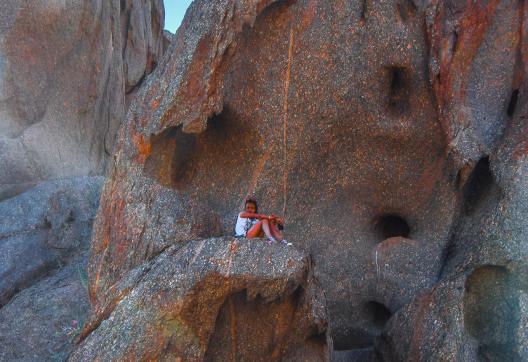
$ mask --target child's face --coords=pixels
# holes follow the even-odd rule
[[[247,212],[256,213],[256,207],[253,203],[249,202],[247,203],[246,203],[245,207],[245,211]]]

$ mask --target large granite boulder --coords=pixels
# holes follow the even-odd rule
[[[325,289],[333,344],[341,358],[407,358],[399,349],[406,345],[407,332],[423,324],[411,313],[446,313],[467,304],[470,322],[446,323],[446,334],[462,327],[461,333],[475,345],[506,344],[505,356],[520,356],[521,342],[500,329],[483,333],[484,342],[478,340],[482,317],[498,303],[496,296],[508,290],[523,316],[524,293],[515,270],[501,269],[511,261],[524,266],[528,250],[526,240],[526,143],[526,37],[525,3],[502,0],[464,2],[429,0],[346,1],[194,0],[161,63],[141,88],[119,133],[114,164],[105,185],[95,226],[89,266],[90,294],[95,320],[104,320],[122,293],[115,287],[127,282],[144,264],[164,250],[188,244],[188,240],[232,234],[235,219],[247,195],[257,196],[262,211],[285,215],[287,238],[313,257],[315,275]],[[127,338],[117,335],[123,325],[134,325],[136,314],[127,317],[122,305],[115,309],[115,320],[93,324],[80,348],[87,348],[104,336],[116,336],[115,347],[128,354]],[[416,310],[417,301],[438,290],[458,288],[446,281],[460,277],[468,295],[453,297],[453,303],[440,296]],[[422,352],[438,346],[430,339],[435,323],[426,325],[418,338]],[[157,290],[144,286],[146,296],[128,300],[149,303]],[[460,358],[476,359],[488,352],[473,348]],[[482,267],[485,275],[496,275],[497,284],[478,276]],[[195,348],[182,344],[179,355],[192,354]],[[157,304],[140,311],[159,314]],[[171,325],[162,319],[154,332]],[[153,334],[144,333],[145,340],[153,340]]]
[[[184,245],[171,246],[154,259],[134,269],[122,280],[112,287],[113,298],[103,305],[99,304],[84,328],[81,343],[71,356],[70,361],[176,360],[243,361],[327,361],[332,348],[328,332],[325,300],[322,289],[314,278],[309,257],[286,245],[269,245],[261,241],[230,238],[215,238],[188,242]]]
[[[131,94],[156,65],[163,53],[163,35],[164,13],[162,0],[140,0],[106,1],[102,0],[57,2],[18,0],[7,0],[0,3],[0,119],[0,200],[15,195],[44,180],[65,176],[102,174],[112,153],[116,131],[125,115],[127,94]]]
[[[409,304],[400,309],[389,322],[386,329],[378,339],[376,349],[381,360],[394,361],[524,361],[528,359],[528,312],[526,260],[520,262],[503,265],[492,264],[479,267],[470,272],[444,280]]]
[[[55,270],[32,286],[23,290],[13,297],[9,303],[0,309],[0,361],[65,361],[73,349],[85,320],[88,316],[90,306],[87,291],[87,283],[85,271],[87,259],[87,252],[81,253],[68,264],[62,268]]]
[[[0,272],[0,307],[6,304],[15,294],[46,276],[49,272],[66,264],[80,253],[89,249],[92,227],[99,203],[100,191],[104,178],[100,176],[89,177],[85,176],[47,181],[13,198],[0,202]]]
[[[104,178],[100,176],[89,177],[85,176],[44,182],[21,194],[0,203],[0,291],[0,361],[26,361],[65,360],[70,352],[86,318],[89,308],[86,266],[93,222],[99,203],[100,191]]]
[[[317,274],[327,291],[335,347],[342,349],[368,346],[379,333],[384,319],[421,289],[432,285],[441,268],[442,258],[457,200],[456,171],[449,168],[443,129],[439,122],[425,62],[428,58],[427,35],[418,19],[418,8],[403,22],[394,2],[374,3],[366,15],[361,12],[361,2],[346,4],[319,1],[295,2],[251,1],[242,6],[236,1],[197,1],[192,4],[164,59],[139,93],[119,136],[115,165],[106,184],[94,236],[89,270],[92,302],[98,305],[113,297],[109,287],[147,259],[169,245],[194,238],[231,234],[236,217],[248,193],[258,196],[262,209],[285,215],[289,239],[313,255]],[[420,260],[421,271],[408,273],[406,283],[414,288],[402,294],[400,285],[385,283],[387,287],[377,288],[378,280],[389,276],[376,265],[376,246],[390,237],[398,237],[378,257],[392,259],[391,254],[403,255],[415,240],[414,257]]]
[[[446,251],[446,259],[439,283],[416,298],[397,312],[378,341],[377,347],[380,354],[385,360],[404,361],[410,360],[423,361],[528,361],[528,217],[528,199],[527,120],[528,108],[525,102],[516,118],[511,123],[493,155],[478,162],[465,188],[465,202],[453,227],[453,233]]]

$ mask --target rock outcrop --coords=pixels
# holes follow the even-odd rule
[[[526,358],[526,289],[522,281],[527,255],[527,154],[526,19],[528,8],[525,2],[500,0],[467,2],[427,0],[353,1],[194,0],[160,64],[141,88],[119,133],[113,168],[105,185],[95,226],[89,266],[90,299],[95,311],[73,359],[116,351],[115,356],[205,357],[209,335],[229,336],[228,312],[218,313],[222,325],[212,330],[211,321],[196,342],[174,338],[181,330],[164,317],[163,302],[178,312],[176,283],[192,283],[200,272],[178,272],[188,267],[180,254],[194,240],[230,234],[246,195],[256,195],[262,210],[285,215],[289,240],[313,257],[314,273],[326,292],[330,330],[339,358],[378,358],[387,360],[430,359]],[[148,317],[157,322],[139,338],[134,330],[124,338],[118,333]],[[242,303],[242,296],[233,296],[221,285],[211,288],[222,295],[215,305]],[[142,268],[157,262],[171,264],[165,280],[156,269],[141,281]],[[154,299],[164,287],[171,298]],[[488,316],[496,322],[491,328],[484,319]],[[196,304],[188,315],[201,311]],[[218,314],[202,312],[212,320]],[[116,338],[103,343],[104,336]]]
[[[86,265],[93,222],[98,206],[103,176],[62,179],[44,182],[22,194],[0,203],[0,291],[0,361],[25,360],[65,360],[73,348],[75,339],[79,334],[89,309],[87,286]]]
[[[117,128],[125,116],[127,98],[154,68],[163,53],[163,36],[164,10],[162,0],[151,0],[42,2],[9,0],[0,3],[0,145],[0,200],[13,196],[44,180],[67,176],[104,174],[107,160],[112,153]]]
[[[69,260],[78,256],[81,252],[89,249],[93,221],[99,204],[100,191],[104,178],[100,176],[62,179],[44,182],[22,194],[0,203],[0,273],[0,307],[8,303],[12,296],[43,278],[51,271],[69,262]]]
[[[23,290],[13,297],[9,303],[0,309],[0,361],[65,361],[73,349],[89,311],[90,306],[87,293],[87,284],[85,271],[87,258],[87,251],[77,253],[78,257],[62,268],[57,269],[30,287]]]
[[[0,360],[65,360],[71,351],[88,311],[86,264],[93,221],[99,202],[99,196],[103,178],[95,175],[104,173],[113,150],[116,132],[137,89],[157,65],[167,46],[164,34],[164,9],[162,0],[84,1],[53,2],[8,0],[0,3],[0,200],[0,245]],[[64,178],[78,175],[87,177]]]
[[[290,247],[282,245],[270,245],[245,239],[215,238],[188,242],[184,245],[171,246],[154,259],[134,269],[119,283],[112,287],[113,298],[97,308],[83,330],[84,339],[69,360],[74,361],[104,360],[109,361],[136,360],[192,360],[321,361],[328,360],[331,347],[327,326],[325,299],[321,288],[313,277],[312,266],[308,257]]]
[[[457,213],[445,251],[442,272],[436,285],[420,295],[396,313],[376,345],[384,360],[455,360],[459,361],[478,360],[492,361],[528,359],[527,289],[528,247],[528,175],[526,77],[528,56],[525,25],[528,9],[522,2],[492,1],[486,4],[459,4],[455,2],[438,2],[434,16],[430,18],[430,33],[436,53],[431,60],[437,95],[444,125],[451,135],[450,152],[454,163],[460,167],[457,179],[461,193]]]

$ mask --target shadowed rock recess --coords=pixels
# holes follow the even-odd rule
[[[429,361],[528,360],[528,291],[526,282],[528,246],[528,114],[526,77],[528,56],[527,1],[358,0],[354,1],[299,0],[194,0],[163,59],[138,92],[118,136],[115,161],[104,187],[94,230],[88,269],[90,297],[93,311],[71,360],[176,360],[272,360],[293,359],[379,361]],[[258,197],[261,209],[285,215],[287,236],[298,250],[218,237],[233,233],[234,222],[247,194]]]

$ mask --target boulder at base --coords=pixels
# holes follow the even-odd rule
[[[89,309],[88,286],[86,266],[93,222],[98,206],[103,177],[88,177],[84,176],[44,182],[21,194],[0,203],[0,281],[0,361],[32,361],[65,360],[74,347],[74,342],[80,332]]]
[[[325,300],[322,289],[314,278],[311,261],[307,255],[285,245],[269,245],[261,240],[214,238],[188,242],[184,245],[172,246],[151,261],[134,269],[117,285],[112,288],[114,298],[98,308],[85,326],[80,344],[71,356],[70,361],[176,360],[243,361],[323,361],[328,360],[332,348],[328,332]]]

